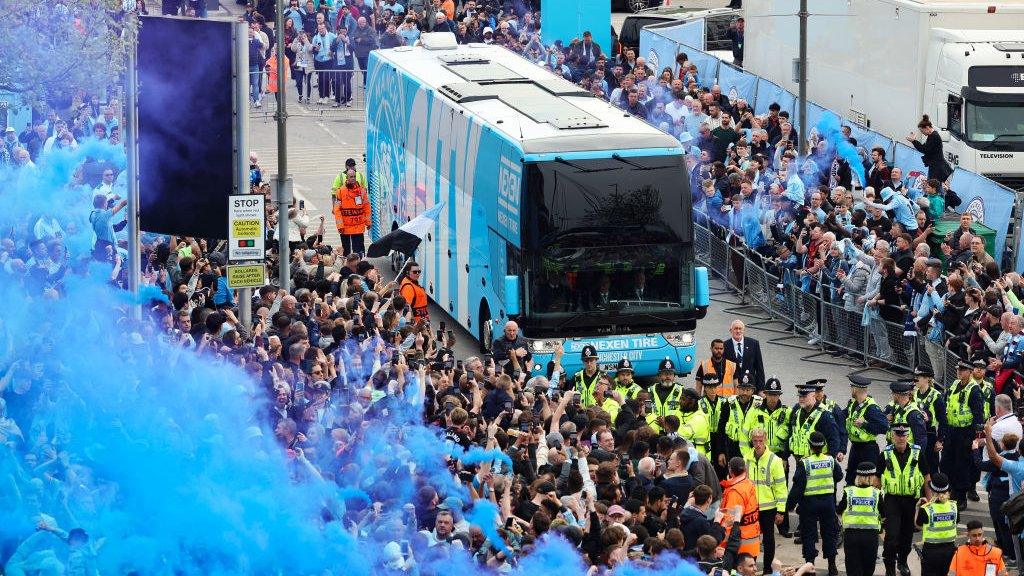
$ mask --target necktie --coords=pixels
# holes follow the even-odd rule
[[[737,342],[737,364],[741,365],[742,363],[743,351],[742,346],[742,342],[740,341],[741,342]]]

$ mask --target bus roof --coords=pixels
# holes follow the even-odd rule
[[[571,83],[502,47],[482,44],[471,44],[443,49],[432,49],[419,46],[376,51],[380,58],[448,100],[455,109],[467,111],[492,129],[519,143],[525,154],[661,148],[681,148],[679,141],[642,120],[629,115]]]

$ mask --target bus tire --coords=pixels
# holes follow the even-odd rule
[[[479,331],[480,353],[487,354],[491,352],[491,345],[493,341],[493,329],[489,307],[485,301],[481,303],[479,315]]]

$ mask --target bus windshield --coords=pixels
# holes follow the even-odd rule
[[[632,314],[668,326],[691,308],[690,279],[692,231],[690,199],[682,156],[657,156],[583,160],[558,160],[528,165],[523,218],[523,269],[527,315],[553,321],[557,327],[560,318],[577,326],[588,326],[596,321],[607,323],[611,315],[624,320]]]

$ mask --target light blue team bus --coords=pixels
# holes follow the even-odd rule
[[[677,140],[504,48],[483,44],[457,45],[452,34],[423,34],[422,45],[371,52],[367,96],[367,167],[373,214],[371,233],[373,241],[440,202],[445,202],[439,221],[415,255],[423,270],[420,283],[432,298],[487,347],[508,319],[515,319],[530,342],[533,375],[544,374],[557,344],[564,344],[563,366],[570,375],[581,367],[580,353],[586,343],[596,346],[602,367],[613,368],[623,356],[633,363],[638,376],[654,374],[663,358],[672,358],[678,373],[691,373],[695,362],[695,322],[705,316],[709,300],[707,270],[694,266],[692,206],[682,149]]]

